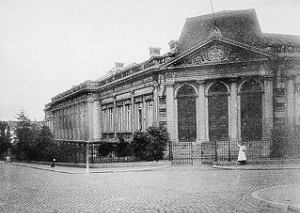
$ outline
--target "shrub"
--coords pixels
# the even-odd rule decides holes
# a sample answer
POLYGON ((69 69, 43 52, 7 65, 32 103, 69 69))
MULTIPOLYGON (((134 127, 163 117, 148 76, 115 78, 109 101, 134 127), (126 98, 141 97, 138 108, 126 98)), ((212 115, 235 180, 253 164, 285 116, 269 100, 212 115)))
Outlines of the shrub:
POLYGON ((166 128, 160 126, 158 127, 150 127, 145 131, 147 132, 135 132, 133 138, 133 140, 130 146, 131 146, 132 151, 135 156, 136 157, 141 160, 158 160, 163 159, 163 152, 169 139, 169 137, 166 128))
POLYGON ((130 146, 128 142, 125 141, 123 137, 120 137, 119 139, 119 143, 117 144, 116 149, 115 151, 117 156, 120 157, 125 157, 130 155, 131 154, 130 150, 130 146))
POLYGON ((274 128, 272 132, 272 141, 270 157, 277 158, 286 158, 288 153, 288 134, 286 130, 283 126, 279 126, 281 127, 274 128))

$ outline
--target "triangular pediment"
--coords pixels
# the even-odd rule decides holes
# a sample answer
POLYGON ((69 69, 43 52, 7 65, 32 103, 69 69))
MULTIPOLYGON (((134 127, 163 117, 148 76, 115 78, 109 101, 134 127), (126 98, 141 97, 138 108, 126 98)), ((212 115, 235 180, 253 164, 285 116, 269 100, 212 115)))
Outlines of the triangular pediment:
POLYGON ((213 39, 202 44, 197 45, 186 51, 163 66, 166 67, 188 66, 199 65, 204 65, 226 63, 240 62, 255 61, 268 60, 276 57, 276 56, 257 48, 230 40, 222 38, 216 38, 218 39, 213 39))

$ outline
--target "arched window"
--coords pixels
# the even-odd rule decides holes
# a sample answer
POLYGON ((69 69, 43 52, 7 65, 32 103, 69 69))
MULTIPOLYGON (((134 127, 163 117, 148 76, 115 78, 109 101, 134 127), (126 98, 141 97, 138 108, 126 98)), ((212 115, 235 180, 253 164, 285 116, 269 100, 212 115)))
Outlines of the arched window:
POLYGON ((221 140, 228 139, 228 89, 223 83, 219 82, 214 84, 209 88, 208 93, 208 102, 209 124, 209 139, 212 140, 221 140))
POLYGON ((178 90, 177 97, 178 120, 178 136, 180 141, 195 141, 196 139, 196 93, 193 87, 188 85, 184 85, 178 90))
POLYGON ((259 82, 258 82, 254 80, 247 80, 242 86, 240 90, 241 102, 241 136, 242 140, 261 140, 262 138, 262 88, 259 82))

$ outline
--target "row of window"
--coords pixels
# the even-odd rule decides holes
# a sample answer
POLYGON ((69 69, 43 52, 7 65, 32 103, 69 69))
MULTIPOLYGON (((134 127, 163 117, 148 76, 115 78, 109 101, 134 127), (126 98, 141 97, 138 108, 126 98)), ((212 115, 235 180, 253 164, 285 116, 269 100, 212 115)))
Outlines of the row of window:
POLYGON ((124 105, 118 106, 114 108, 110 105, 102 110, 103 128, 103 132, 114 132, 115 130, 118 132, 130 132, 133 130, 139 130, 141 131, 152 125, 153 121, 153 100, 147 100, 149 101, 136 103, 135 102, 133 110, 131 105, 124 105))
MULTIPOLYGON (((262 137, 262 88, 258 81, 250 80, 243 84, 240 90, 240 110, 241 136, 243 140, 260 140, 262 137)), ((211 85, 208 91, 208 110, 209 140, 217 140, 228 139, 229 135, 228 132, 229 128, 228 127, 229 123, 228 114, 229 109, 228 106, 228 90, 225 84, 221 82, 214 83, 216 84, 211 85)), ((197 128, 196 125, 196 96, 195 98, 196 91, 191 85, 184 85, 179 90, 177 94, 178 120, 178 128, 179 140, 195 140, 197 128)))

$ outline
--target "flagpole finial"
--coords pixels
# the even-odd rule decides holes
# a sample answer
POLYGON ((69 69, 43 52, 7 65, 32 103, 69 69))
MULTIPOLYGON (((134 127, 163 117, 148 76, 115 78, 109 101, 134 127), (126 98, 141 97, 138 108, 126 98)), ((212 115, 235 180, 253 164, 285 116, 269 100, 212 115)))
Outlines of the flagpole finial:
POLYGON ((214 10, 213 4, 212 0, 210 0, 210 3, 213 17, 214 22, 214 26, 216 26, 216 22, 214 10))

